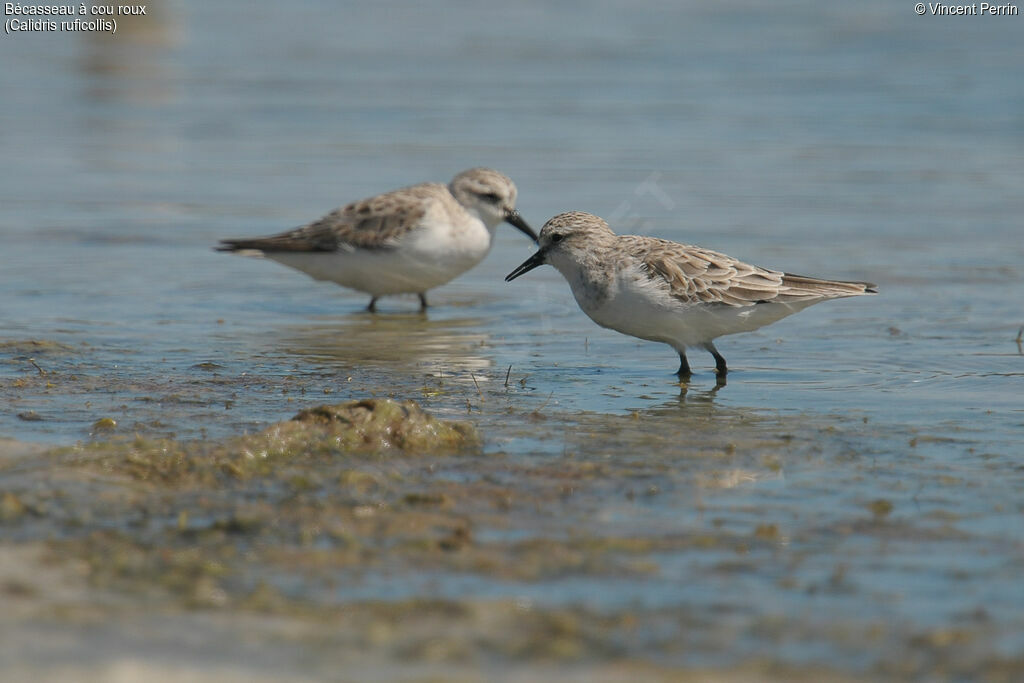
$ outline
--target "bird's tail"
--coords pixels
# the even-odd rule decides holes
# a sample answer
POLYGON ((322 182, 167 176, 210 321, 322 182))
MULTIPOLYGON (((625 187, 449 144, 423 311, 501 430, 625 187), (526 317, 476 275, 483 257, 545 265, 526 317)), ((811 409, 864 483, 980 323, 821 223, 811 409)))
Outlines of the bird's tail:
POLYGON ((334 251, 334 246, 307 239, 300 239, 296 231, 267 237, 253 238, 238 238, 222 239, 215 250, 228 252, 247 251, 255 250, 267 253, 280 252, 301 252, 334 251))
POLYGON ((241 250, 255 248, 247 245, 247 240, 237 239, 224 239, 214 248, 216 251, 223 252, 232 252, 241 250))
POLYGON ((877 293, 877 286, 873 283, 854 281, 835 281, 785 273, 782 280, 782 287, 790 289, 790 294, 799 297, 816 296, 832 298, 839 297, 854 296, 877 293))

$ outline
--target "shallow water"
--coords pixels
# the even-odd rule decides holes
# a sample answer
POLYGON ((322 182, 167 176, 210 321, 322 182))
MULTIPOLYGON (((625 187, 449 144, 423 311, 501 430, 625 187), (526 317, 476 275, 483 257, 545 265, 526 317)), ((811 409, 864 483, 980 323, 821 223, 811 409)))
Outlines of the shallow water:
POLYGON ((894 3, 720 3, 709 9, 670 3, 487 7, 385 3, 340 11, 330 2, 287 4, 165 2, 115 36, 21 34, 0 39, 0 237, 0 385, 8 408, 0 412, 0 436, 52 445, 90 439, 97 419, 113 418, 119 434, 216 439, 260 429, 309 405, 372 395, 415 399, 437 415, 473 420, 500 463, 442 462, 429 474, 439 482, 493 481, 542 502, 500 522, 485 515, 474 527, 474 539, 498 543, 582 536, 689 540, 643 550, 644 573, 612 567, 508 578, 444 566, 433 571, 401 565, 333 587, 317 579, 297 588, 270 572, 286 593, 333 603, 426 596, 647 613, 653 634, 609 641, 630 658, 669 666, 724 667, 764 658, 789 666, 827 666, 842 674, 948 672, 958 658, 971 676, 1005 660, 1020 666, 1024 642, 1021 511, 1024 356, 1016 339, 1023 323, 1024 91, 1019 17, 919 17, 894 3), (367 297, 310 280, 275 264, 212 252, 219 237, 270 233, 311 220, 344 201, 478 165, 495 166, 518 182, 521 213, 536 228, 556 212, 579 208, 607 217, 617 229, 701 244, 768 267, 879 283, 880 295, 823 304, 755 333, 720 340, 732 372, 717 390, 706 353, 691 353, 695 376, 686 389, 675 383, 673 351, 599 329, 578 310, 561 276, 545 267, 507 285, 501 278, 532 252, 522 235, 505 228, 486 263, 430 296, 433 307, 422 317, 413 299, 384 299, 378 317, 362 313, 367 297), (579 462, 610 465, 556 505, 545 487, 579 462), (664 629, 681 641, 667 649, 653 624, 660 610, 681 610, 697 621, 664 629), (716 549, 693 550, 703 534, 718 538, 716 549))

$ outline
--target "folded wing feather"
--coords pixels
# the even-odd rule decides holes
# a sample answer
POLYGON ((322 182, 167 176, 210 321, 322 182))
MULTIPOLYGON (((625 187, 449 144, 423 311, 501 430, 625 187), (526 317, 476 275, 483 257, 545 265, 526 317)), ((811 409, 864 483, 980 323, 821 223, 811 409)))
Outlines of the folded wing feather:
POLYGON ((699 247, 650 238, 624 237, 627 247, 635 257, 640 258, 651 278, 663 279, 674 297, 693 303, 719 303, 731 306, 748 306, 766 302, 789 303, 818 298, 830 298, 875 293, 875 286, 869 283, 834 281, 789 274, 744 263, 724 254, 699 247))

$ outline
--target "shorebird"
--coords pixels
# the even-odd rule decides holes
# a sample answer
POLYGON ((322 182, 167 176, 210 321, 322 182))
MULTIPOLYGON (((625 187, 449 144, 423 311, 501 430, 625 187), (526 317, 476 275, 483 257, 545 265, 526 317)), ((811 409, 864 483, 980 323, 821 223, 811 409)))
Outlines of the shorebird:
POLYGON ((556 215, 543 226, 539 238, 539 250, 506 277, 508 282, 543 264, 551 264, 566 278, 581 309, 598 325, 645 340, 668 344, 679 354, 680 364, 677 374, 682 380, 692 375, 685 349, 699 346, 712 354, 720 382, 728 372, 726 361, 712 342, 720 336, 755 330, 824 300, 877 293, 876 286, 865 282, 834 281, 791 274, 750 265, 719 252, 651 237, 615 234, 602 218, 585 212, 569 212, 556 215))
POLYGON ((427 308, 426 291, 444 284, 475 266, 490 252, 497 224, 506 221, 537 242, 537 235, 515 209, 517 191, 513 182, 500 172, 485 168, 473 168, 460 173, 447 185, 426 182, 350 203, 303 227, 266 237, 223 239, 217 251, 252 251, 305 273, 318 280, 330 281, 371 295, 367 310, 375 313, 377 300, 384 295, 411 293, 419 295, 421 311, 427 308))

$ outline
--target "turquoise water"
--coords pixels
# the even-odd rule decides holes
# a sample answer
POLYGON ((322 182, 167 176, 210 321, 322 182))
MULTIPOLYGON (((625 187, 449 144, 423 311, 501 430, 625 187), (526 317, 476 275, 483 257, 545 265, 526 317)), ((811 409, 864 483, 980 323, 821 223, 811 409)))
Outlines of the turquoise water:
MULTIPOLYGON (((568 577, 521 586, 470 576, 430 577, 403 570, 324 598, 342 600, 393 595, 517 596, 543 603, 686 608, 709 616, 708 634, 738 628, 743 636, 727 647, 694 639, 698 666, 774 653, 784 662, 827 662, 861 672, 898 655, 896 644, 869 647, 813 632, 827 623, 890 624, 901 634, 962 625, 972 613, 986 615, 968 649, 977 658, 1018 656, 1024 644, 1021 513, 1024 357, 1015 339, 1024 323, 1024 90, 1021 18, 919 17, 899 3, 610 3, 517 3, 509 7, 384 3, 348 8, 309 3, 168 2, 115 36, 24 34, 0 37, 0 325, 0 377, 9 406, 0 412, 0 436, 60 445, 87 439, 95 420, 112 416, 124 431, 192 438, 254 431, 312 401, 378 394, 415 398, 436 413, 476 419, 491 451, 552 466, 565 457, 632 458, 661 493, 641 503, 623 501, 629 482, 613 480, 564 515, 581 529, 610 524, 624 534, 694 533, 716 519, 745 533, 768 520, 788 538, 784 547, 754 549, 739 568, 718 571, 727 558, 669 551, 652 581, 568 577), (366 298, 269 263, 212 252, 220 237, 270 233, 304 223, 343 202, 478 165, 497 167, 517 181, 522 215, 537 229, 553 214, 575 208, 603 215, 616 229, 700 244, 761 265, 819 276, 877 282, 879 296, 826 303, 765 329, 718 343, 731 368, 728 384, 717 391, 706 354, 690 354, 696 376, 684 392, 675 382, 672 350, 599 329, 579 311, 557 272, 542 268, 508 285, 501 278, 532 252, 526 239, 507 228, 483 265, 433 294, 425 319, 412 299, 384 299, 380 317, 362 314, 366 298), (710 493, 699 482, 709 466, 685 461, 673 445, 685 442, 694 418, 744 440, 793 433, 794 452, 777 454, 782 470, 736 464, 758 475, 710 493), (780 646, 740 626, 782 616, 804 624, 780 646), (865 526, 875 499, 893 502, 892 526, 865 526), (633 440, 628 420, 639 420, 656 443, 633 440), (523 417, 536 409, 547 417, 540 427, 523 417)), ((543 536, 534 518, 501 532, 543 536)))

